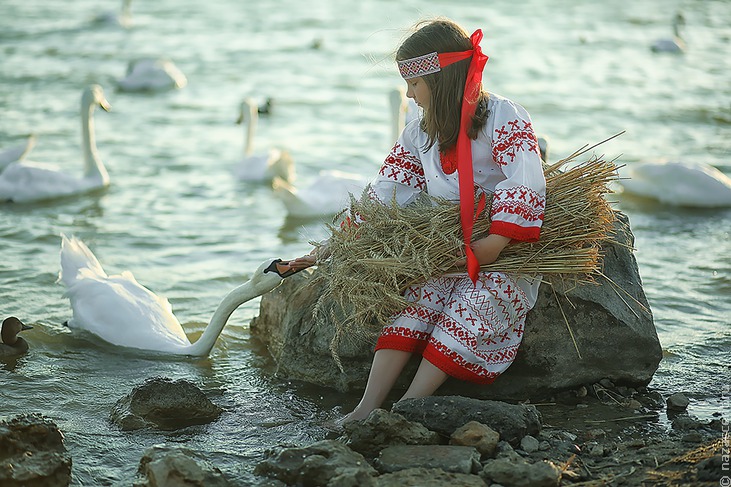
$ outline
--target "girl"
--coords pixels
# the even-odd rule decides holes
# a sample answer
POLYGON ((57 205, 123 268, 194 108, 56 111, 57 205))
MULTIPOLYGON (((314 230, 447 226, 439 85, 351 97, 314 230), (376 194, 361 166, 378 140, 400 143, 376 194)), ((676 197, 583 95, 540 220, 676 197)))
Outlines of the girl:
MULTIPOLYGON (((538 241, 545 207, 545 184, 538 144, 529 115, 523 107, 503 97, 483 91, 481 81, 483 68, 487 60, 480 47, 482 32, 478 30, 470 36, 458 25, 447 18, 420 23, 414 33, 403 42, 396 54, 398 68, 407 85, 407 94, 423 111, 423 117, 407 125, 371 185, 368 196, 385 204, 395 197, 399 204, 406 205, 422 192, 459 202, 466 257, 457 262, 467 271, 432 278, 405 291, 405 297, 414 303, 384 326, 378 341, 365 391, 358 405, 341 422, 363 419, 382 404, 412 354, 419 353, 422 359, 413 380, 401 399, 425 397, 434 393, 449 376, 479 384, 489 384, 512 364, 521 341, 526 314, 535 305, 540 278, 481 271, 479 266, 494 262, 511 241, 538 241), (475 192, 492 194, 490 235, 471 243, 475 192)), ((316 264, 313 254, 289 261, 292 272, 316 264)))

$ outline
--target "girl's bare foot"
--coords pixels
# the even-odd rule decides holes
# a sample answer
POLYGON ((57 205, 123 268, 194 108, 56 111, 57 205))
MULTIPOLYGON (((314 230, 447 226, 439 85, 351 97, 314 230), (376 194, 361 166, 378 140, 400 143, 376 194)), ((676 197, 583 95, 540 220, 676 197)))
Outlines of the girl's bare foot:
POLYGON ((364 411, 360 409, 356 408, 352 412, 348 414, 336 421, 336 424, 341 427, 345 424, 354 421, 362 420, 366 419, 369 415, 371 411, 364 411))

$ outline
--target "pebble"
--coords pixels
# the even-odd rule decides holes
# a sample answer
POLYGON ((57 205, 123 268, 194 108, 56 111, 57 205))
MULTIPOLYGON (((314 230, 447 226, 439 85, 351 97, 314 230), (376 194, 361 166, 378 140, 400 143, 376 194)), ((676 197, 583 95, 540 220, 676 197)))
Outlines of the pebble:
POLYGON ((534 437, 530 435, 525 435, 522 439, 520 443, 521 448, 528 453, 532 453, 538 451, 540 448, 540 442, 534 437))
POLYGON ((675 393, 667 398, 666 402, 668 410, 683 410, 687 409, 690 401, 683 393, 675 393))

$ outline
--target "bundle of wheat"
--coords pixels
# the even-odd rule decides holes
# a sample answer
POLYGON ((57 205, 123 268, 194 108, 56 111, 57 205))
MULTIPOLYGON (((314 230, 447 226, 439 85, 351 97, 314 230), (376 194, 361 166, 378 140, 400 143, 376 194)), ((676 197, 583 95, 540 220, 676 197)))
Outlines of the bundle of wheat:
MULTIPOLYGON (((369 199, 365 194, 359 199, 352 198, 350 208, 329 227, 331 234, 327 244, 330 257, 321 263, 313 281, 324 289, 315 307, 316 317, 325 313, 336 328, 332 348, 337 361, 337 345, 342 338, 372 338, 388 319, 409 305, 402 293, 407 286, 445 273, 457 271, 453 266, 456 260, 464 251, 458 203, 425 196, 404 208, 395 203, 385 205, 369 199), (362 222, 357 225, 338 225, 343 220, 362 222)), ((544 167, 546 179, 546 208, 539 242, 532 243, 521 242, 507 246, 496 261, 482 269, 539 276, 545 281, 573 279, 578 282, 591 282, 601 271, 601 244, 611 238, 615 215, 605 195, 610 192, 609 183, 617 178, 617 167, 614 162, 596 156, 565 170, 560 169, 590 149, 583 148, 553 165, 544 167)), ((489 233, 490 195, 486 207, 476 219, 473 234, 473 241, 485 237, 489 233)))

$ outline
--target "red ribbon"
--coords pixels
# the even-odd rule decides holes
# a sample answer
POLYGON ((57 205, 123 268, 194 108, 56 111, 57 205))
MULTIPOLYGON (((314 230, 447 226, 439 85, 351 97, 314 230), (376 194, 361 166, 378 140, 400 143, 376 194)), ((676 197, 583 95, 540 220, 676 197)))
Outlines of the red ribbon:
MULTIPOLYGON (((474 212, 474 186, 471 141, 467 133, 471 125, 476 109, 481 85, 483 69, 488 59, 487 55, 483 54, 479 45, 484 35, 479 28, 471 35, 472 49, 472 59, 469 66, 462 103, 460 126, 456 147, 457 151, 457 165, 460 200, 460 214, 463 233, 468 274, 473 282, 476 283, 480 269, 480 265, 470 245, 473 231, 474 220, 477 216, 474 212)), ((461 55, 465 53, 445 53, 461 55)), ((440 62, 444 54, 440 54, 440 62)))

